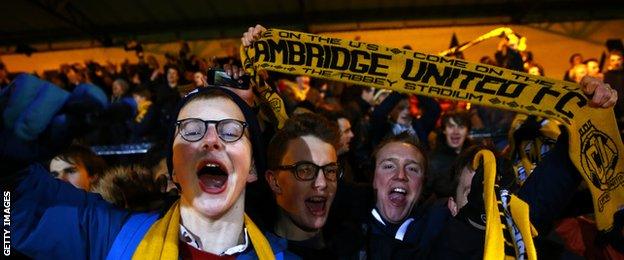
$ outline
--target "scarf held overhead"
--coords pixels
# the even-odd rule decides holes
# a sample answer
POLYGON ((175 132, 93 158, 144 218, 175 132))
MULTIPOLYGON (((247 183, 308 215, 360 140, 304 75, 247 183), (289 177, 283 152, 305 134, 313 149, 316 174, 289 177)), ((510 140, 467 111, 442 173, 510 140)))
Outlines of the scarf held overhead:
MULTIPOLYGON (((408 50, 306 33, 275 29, 271 29, 264 32, 251 48, 241 48, 241 56, 246 70, 254 76, 254 71, 265 70, 298 75, 307 75, 323 79, 392 90, 400 92, 462 101, 554 119, 562 122, 570 134, 569 156, 591 189, 598 228, 605 231, 612 227, 614 212, 624 205, 624 162, 621 158, 624 147, 616 126, 613 110, 589 107, 587 98, 577 84, 527 74, 502 68, 408 50)), ((265 85, 259 85, 256 92, 269 103, 280 127, 286 118, 285 107, 276 92, 265 85)))

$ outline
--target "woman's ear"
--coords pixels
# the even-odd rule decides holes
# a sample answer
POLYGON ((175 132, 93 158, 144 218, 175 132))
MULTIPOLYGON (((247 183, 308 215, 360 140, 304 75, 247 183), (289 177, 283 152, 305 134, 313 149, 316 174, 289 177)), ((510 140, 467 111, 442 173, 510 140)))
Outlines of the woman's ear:
POLYGON ((275 194, 279 194, 281 193, 281 189, 278 184, 276 177, 276 175, 277 173, 271 170, 267 170, 265 174, 265 178, 271 189, 275 194))

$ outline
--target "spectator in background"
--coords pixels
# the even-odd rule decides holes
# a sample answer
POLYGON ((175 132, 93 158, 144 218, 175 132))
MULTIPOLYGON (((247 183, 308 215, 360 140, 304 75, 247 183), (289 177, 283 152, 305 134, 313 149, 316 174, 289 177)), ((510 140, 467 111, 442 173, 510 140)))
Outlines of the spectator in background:
POLYGON ((466 147, 470 146, 471 142, 468 135, 471 129, 470 115, 466 112, 451 112, 443 115, 441 119, 442 123, 442 132, 439 136, 436 147, 429 155, 430 160, 428 166, 427 192, 431 192, 438 197, 449 197, 453 195, 454 187, 451 185, 452 181, 451 167, 461 153, 466 147))
POLYGON ((587 65, 586 65, 582 63, 575 65, 572 70, 571 78, 572 82, 579 83, 580 83, 581 79, 587 75, 588 75, 588 72, 587 65))
MULTIPOLYGON (((174 119, 172 115, 176 108, 177 104, 181 98, 180 94, 177 89, 180 80, 179 76, 180 70, 177 66, 170 65, 165 66, 166 78, 163 82, 151 85, 151 90, 154 104, 158 109, 159 126, 169 125, 174 119)), ((160 127, 157 131, 157 136, 160 138, 164 138, 167 136, 166 129, 160 127)))
POLYGON ((581 54, 579 53, 575 53, 571 55, 569 59, 570 67, 566 72, 563 77, 563 80, 566 81, 574 82, 573 76, 574 72, 574 69, 576 65, 584 63, 583 62, 583 58, 581 54))
POLYGON ((136 110, 136 104, 132 99, 131 94, 130 96, 131 91, 130 87, 127 81, 123 79, 119 78, 113 82, 112 87, 112 94, 110 98, 110 103, 124 103, 129 105, 135 108, 136 110))
POLYGON ((288 240, 288 250, 307 259, 321 259, 334 258, 332 250, 328 249, 321 230, 324 226, 337 189, 337 183, 341 174, 337 159, 336 149, 339 142, 339 135, 335 125, 325 118, 316 114, 306 113, 291 117, 271 140, 268 149, 268 169, 265 176, 278 206, 278 217, 270 230, 278 236, 288 240))
POLYGON ((602 72, 601 74, 600 67, 598 60, 594 58, 592 58, 587 60, 583 63, 587 65, 587 75, 597 78, 602 79, 600 80, 604 79, 604 76, 602 72))
POLYGON ((0 62, 0 90, 9 85, 11 81, 11 80, 9 77, 9 73, 4 63, 0 62))
POLYGON ((71 183, 74 187, 88 191, 95 187, 100 179, 103 175, 106 168, 106 164, 104 160, 87 147, 76 145, 72 145, 57 156, 52 159, 49 165, 49 170, 53 177, 71 183))
POLYGON ((194 85, 196 88, 200 87, 204 87, 208 86, 207 82, 207 78, 205 74, 201 71, 197 70, 199 71, 194 72, 193 77, 193 81, 194 85))
POLYGON ((526 72, 531 75, 541 76, 545 76, 544 70, 542 66, 536 63, 532 62, 527 65, 527 69, 526 72))
POLYGON ((397 92, 393 92, 384 99, 382 103, 377 106, 372 113, 371 118, 371 142, 373 147, 380 143, 385 137, 395 135, 406 132, 413 136, 425 145, 427 145, 427 137, 434 128, 441 111, 439 104, 434 99, 423 96, 418 96, 420 108, 423 112, 421 118, 414 118, 409 111, 409 105, 407 97, 397 92))
POLYGON ((133 91, 132 96, 137 105, 137 112, 135 117, 129 122, 130 136, 130 142, 137 142, 154 141, 153 133, 157 127, 158 117, 157 119, 158 112, 151 99, 151 92, 144 88, 133 91))
POLYGON ((327 118, 337 124, 339 132, 339 143, 336 150, 338 157, 338 161, 342 168, 344 180, 348 182, 353 182, 354 180, 353 172, 350 164, 348 158, 347 154, 350 150, 350 145, 354 135, 350 121, 345 114, 338 111, 329 111, 324 113, 327 118))
POLYGON ((621 50, 614 50, 609 53, 609 57, 607 70, 604 74, 604 82, 609 84, 612 88, 616 90, 618 94, 618 99, 617 103, 614 108, 616 118, 618 122, 620 132, 624 137, 624 79, 623 58, 621 50))

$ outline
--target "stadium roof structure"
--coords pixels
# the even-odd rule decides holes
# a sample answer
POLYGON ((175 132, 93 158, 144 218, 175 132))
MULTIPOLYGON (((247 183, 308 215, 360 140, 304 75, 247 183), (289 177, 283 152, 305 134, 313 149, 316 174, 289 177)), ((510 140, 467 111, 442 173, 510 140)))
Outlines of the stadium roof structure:
MULTIPOLYGON (((18 46, 42 45, 63 42, 89 42, 91 46, 119 46, 130 40, 137 40, 141 42, 168 42, 178 40, 237 38, 247 27, 260 23, 266 26, 313 32, 426 27, 493 24, 520 24, 588 20, 624 19, 624 1, 591 0, 443 0, 439 1, 425 0, 242 0, 219 1, 213 0, 110 0, 104 1, 82 0, 29 0, 13 1, 3 0, 0 9, 0 52, 17 52, 18 46)), ((77 44, 68 44, 67 48, 77 47, 77 44)))

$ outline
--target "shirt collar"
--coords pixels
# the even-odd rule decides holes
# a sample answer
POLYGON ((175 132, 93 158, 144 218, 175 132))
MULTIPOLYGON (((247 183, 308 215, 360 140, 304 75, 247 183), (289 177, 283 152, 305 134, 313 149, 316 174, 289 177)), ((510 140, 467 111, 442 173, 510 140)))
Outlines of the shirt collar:
MULTIPOLYGON (((201 240, 195 235, 189 231, 180 223, 180 239, 184 242, 193 247, 201 251, 201 240)), ((223 252, 218 255, 223 256, 228 256, 236 254, 243 252, 248 248, 249 242, 249 237, 247 232, 247 228, 245 226, 244 231, 244 241, 243 243, 227 249, 223 252)))

